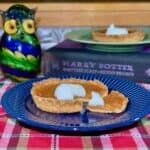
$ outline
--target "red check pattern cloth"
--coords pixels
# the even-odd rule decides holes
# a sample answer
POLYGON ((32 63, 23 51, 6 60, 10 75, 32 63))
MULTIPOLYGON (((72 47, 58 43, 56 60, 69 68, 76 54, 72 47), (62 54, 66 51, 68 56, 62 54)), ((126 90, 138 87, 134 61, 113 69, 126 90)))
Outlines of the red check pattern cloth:
MULTIPOLYGON (((115 149, 120 150, 133 149, 146 150, 150 149, 150 115, 148 115, 144 118, 137 124, 129 128, 115 132, 108 133, 104 133, 96 136, 92 136, 88 135, 84 136, 80 135, 80 136, 71 135, 69 136, 56 134, 52 133, 48 133, 29 128, 26 127, 19 124, 16 120, 9 117, 4 111, 2 107, 0 105, 0 150, 10 149, 11 150, 17 149, 18 150, 51 150, 83 150, 81 149, 90 150, 103 150, 101 149, 111 150, 115 149)), ((16 84, 5 78, 1 77, 0 82, 0 97, 2 97, 3 93, 16 84)), ((150 84, 142 84, 140 85, 150 90, 150 84)))

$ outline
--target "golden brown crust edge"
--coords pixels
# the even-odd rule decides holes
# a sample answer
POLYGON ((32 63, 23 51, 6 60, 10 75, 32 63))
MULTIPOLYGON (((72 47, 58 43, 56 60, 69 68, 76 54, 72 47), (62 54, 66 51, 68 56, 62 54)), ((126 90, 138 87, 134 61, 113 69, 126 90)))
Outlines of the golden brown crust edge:
POLYGON ((103 42, 135 42, 144 40, 145 34, 143 31, 134 29, 129 29, 128 31, 128 35, 106 35, 105 32, 106 34, 106 29, 100 29, 102 30, 98 30, 92 31, 92 39, 96 41, 103 42))
POLYGON ((53 98, 42 98, 38 96, 34 95, 32 95, 33 99, 33 100, 35 103, 38 109, 39 107, 39 109, 47 112, 56 113, 69 113, 80 112, 82 109, 82 101, 78 101, 74 100, 70 101, 68 99, 67 103, 63 101, 54 100, 53 98))

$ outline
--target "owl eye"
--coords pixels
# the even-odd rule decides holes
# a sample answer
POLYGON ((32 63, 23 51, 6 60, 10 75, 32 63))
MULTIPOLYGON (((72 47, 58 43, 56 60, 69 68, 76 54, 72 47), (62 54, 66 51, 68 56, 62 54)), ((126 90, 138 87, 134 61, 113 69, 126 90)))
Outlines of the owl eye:
POLYGON ((6 33, 10 34, 14 34, 18 31, 17 30, 16 20, 12 19, 11 20, 7 20, 4 24, 4 29, 6 33))
POLYGON ((23 22, 23 27, 26 33, 32 34, 35 33, 35 25, 33 20, 29 19, 25 20, 23 22))

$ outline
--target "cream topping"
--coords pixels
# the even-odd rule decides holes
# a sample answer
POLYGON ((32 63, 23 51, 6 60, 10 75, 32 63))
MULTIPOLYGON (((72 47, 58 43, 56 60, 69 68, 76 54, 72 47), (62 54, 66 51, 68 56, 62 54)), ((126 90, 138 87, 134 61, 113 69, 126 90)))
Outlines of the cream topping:
POLYGON ((113 24, 112 24, 107 28, 106 35, 127 35, 128 34, 128 30, 125 28, 117 27, 113 24))
POLYGON ((103 106, 104 105, 104 101, 102 97, 101 97, 99 93, 95 92, 92 92, 92 98, 89 100, 88 105, 96 106, 99 105, 103 106))
POLYGON ((86 96, 86 92, 83 86, 79 84, 71 84, 63 83, 59 85, 58 85, 55 90, 54 95, 57 99, 62 100, 72 100, 76 97, 84 97, 86 96))

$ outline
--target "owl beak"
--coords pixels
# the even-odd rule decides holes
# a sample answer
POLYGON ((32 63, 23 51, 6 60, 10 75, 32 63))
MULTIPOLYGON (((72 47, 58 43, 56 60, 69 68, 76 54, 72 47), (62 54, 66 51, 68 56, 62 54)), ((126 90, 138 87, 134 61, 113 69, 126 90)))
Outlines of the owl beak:
POLYGON ((20 38, 23 39, 24 39, 24 33, 20 33, 20 38))

